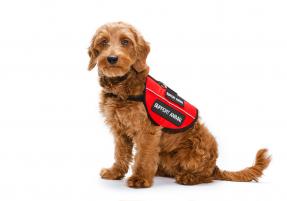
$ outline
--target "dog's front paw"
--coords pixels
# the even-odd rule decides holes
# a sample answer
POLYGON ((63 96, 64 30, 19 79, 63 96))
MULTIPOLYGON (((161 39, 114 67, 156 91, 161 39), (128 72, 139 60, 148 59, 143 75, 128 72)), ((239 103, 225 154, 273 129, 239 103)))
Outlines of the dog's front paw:
POLYGON ((150 181, 142 177, 135 175, 131 175, 133 176, 129 177, 127 183, 128 187, 135 188, 146 188, 151 186, 152 185, 152 181, 150 181))
POLYGON ((118 170, 114 168, 103 168, 100 173, 100 175, 103 179, 116 180, 122 179, 124 176, 124 174, 123 174, 118 170))

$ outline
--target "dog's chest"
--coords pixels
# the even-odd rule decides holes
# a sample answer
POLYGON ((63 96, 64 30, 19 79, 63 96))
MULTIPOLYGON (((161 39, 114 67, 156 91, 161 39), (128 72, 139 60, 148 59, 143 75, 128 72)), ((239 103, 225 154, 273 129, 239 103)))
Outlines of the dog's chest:
POLYGON ((103 113, 106 118, 107 123, 111 126, 117 129, 123 129, 127 131, 133 132, 143 125, 144 120, 145 121, 149 121, 148 118, 144 105, 142 102, 129 101, 119 101, 113 98, 107 98, 101 105, 101 109, 103 113))

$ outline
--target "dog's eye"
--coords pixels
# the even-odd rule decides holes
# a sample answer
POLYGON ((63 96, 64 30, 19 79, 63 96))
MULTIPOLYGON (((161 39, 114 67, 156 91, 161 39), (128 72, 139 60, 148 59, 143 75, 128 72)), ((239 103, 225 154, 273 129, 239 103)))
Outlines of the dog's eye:
POLYGON ((123 46, 127 46, 129 44, 129 40, 127 39, 123 39, 121 42, 121 43, 123 46))
POLYGON ((108 45, 108 40, 107 39, 103 39, 100 43, 100 45, 104 47, 108 45))

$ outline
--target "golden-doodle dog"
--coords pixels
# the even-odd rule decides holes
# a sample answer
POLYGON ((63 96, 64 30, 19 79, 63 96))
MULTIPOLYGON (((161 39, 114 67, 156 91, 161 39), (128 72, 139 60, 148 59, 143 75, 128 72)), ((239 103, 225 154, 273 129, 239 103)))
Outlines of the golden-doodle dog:
POLYGON ((216 162, 218 155, 217 144, 214 138, 204 124, 197 119, 197 109, 179 96, 173 91, 162 83, 149 76, 149 68, 145 62, 150 49, 149 45, 138 31, 131 25, 121 22, 116 22, 103 25, 95 33, 88 51, 90 58, 88 69, 92 70, 97 64, 100 84, 102 88, 100 104, 100 109, 112 131, 115 142, 115 161, 112 167, 101 170, 100 174, 103 179, 117 180, 123 178, 128 170, 133 157, 132 150, 135 145, 136 151, 131 175, 127 181, 127 186, 135 188, 151 187, 154 176, 174 177, 178 184, 191 185, 210 182, 217 180, 240 181, 240 182, 257 181, 269 164, 271 159, 267 154, 267 149, 260 149, 257 153, 254 165, 239 171, 224 171, 217 167, 216 162))

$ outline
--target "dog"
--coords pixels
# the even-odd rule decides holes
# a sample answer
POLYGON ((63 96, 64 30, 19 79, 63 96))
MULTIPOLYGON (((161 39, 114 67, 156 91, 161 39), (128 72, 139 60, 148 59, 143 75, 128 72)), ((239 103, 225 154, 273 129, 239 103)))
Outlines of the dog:
POLYGON ((134 146, 136 150, 131 176, 127 180, 128 187, 137 188, 141 188, 152 187, 154 176, 173 177, 178 184, 189 185, 212 182, 214 180, 224 180, 241 182, 258 181, 258 178, 263 175, 263 170, 268 167, 271 158, 267 153, 267 149, 260 149, 257 153, 254 165, 236 172, 222 170, 217 167, 216 162, 218 155, 217 142, 210 132, 200 120, 196 120, 192 127, 175 134, 171 134, 163 129, 163 127, 154 123, 149 117, 143 101, 137 99, 144 94, 146 82, 149 72, 149 68, 146 63, 146 59, 150 51, 150 47, 141 34, 132 26, 123 22, 113 22, 101 26, 96 32, 92 39, 88 52, 90 58, 88 69, 91 70, 97 65, 98 68, 99 80, 102 89, 100 97, 100 111, 104 115, 106 123, 110 126, 115 142, 115 163, 109 168, 105 168, 101 170, 100 175, 103 179, 116 180, 122 179, 128 171, 130 164, 133 159, 132 151, 134 146))

